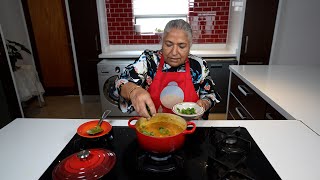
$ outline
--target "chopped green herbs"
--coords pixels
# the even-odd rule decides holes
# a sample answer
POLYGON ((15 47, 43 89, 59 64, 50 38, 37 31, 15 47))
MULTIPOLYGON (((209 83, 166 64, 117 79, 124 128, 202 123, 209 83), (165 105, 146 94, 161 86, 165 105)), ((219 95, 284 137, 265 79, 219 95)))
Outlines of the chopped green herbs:
POLYGON ((169 134, 169 130, 168 129, 163 127, 159 127, 159 130, 160 134, 166 135, 169 134))
POLYGON ((103 131, 103 130, 100 126, 96 126, 92 128, 88 130, 87 129, 87 133, 90 135, 94 135, 99 133, 103 131))
POLYGON ((154 136, 154 133, 153 132, 149 132, 145 130, 142 130, 142 133, 149 136, 154 136))
POLYGON ((191 115, 196 114, 195 108, 189 108, 181 109, 177 108, 178 112, 182 114, 191 115))

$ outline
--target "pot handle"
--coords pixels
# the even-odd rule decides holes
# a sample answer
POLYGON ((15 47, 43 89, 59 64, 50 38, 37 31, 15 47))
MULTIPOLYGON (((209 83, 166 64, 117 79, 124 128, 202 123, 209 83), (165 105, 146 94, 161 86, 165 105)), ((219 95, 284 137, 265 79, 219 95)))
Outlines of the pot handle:
POLYGON ((133 117, 131 118, 130 118, 128 122, 128 126, 133 129, 136 129, 134 124, 133 126, 131 123, 133 120, 137 120, 141 117, 133 117))
POLYGON ((195 123, 193 122, 187 122, 187 126, 191 125, 194 127, 190 130, 187 130, 187 128, 184 132, 183 130, 183 134, 191 134, 195 131, 196 127, 195 123))

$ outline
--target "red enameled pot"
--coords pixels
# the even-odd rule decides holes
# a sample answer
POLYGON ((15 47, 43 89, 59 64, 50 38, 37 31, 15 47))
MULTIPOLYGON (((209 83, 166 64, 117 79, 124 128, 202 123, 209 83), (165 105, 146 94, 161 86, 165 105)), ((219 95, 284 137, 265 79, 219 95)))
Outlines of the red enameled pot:
POLYGON ((184 145, 185 139, 185 135, 187 134, 191 134, 195 131, 196 127, 195 123, 193 122, 187 121, 181 117, 173 114, 165 113, 158 113, 150 119, 148 121, 146 118, 138 117, 134 117, 130 118, 128 122, 128 126, 136 131, 137 139, 140 146, 145 150, 149 152, 158 153, 169 153, 174 151, 180 148, 184 145), (172 136, 162 137, 156 137, 147 135, 140 132, 141 127, 144 126, 149 126, 147 125, 160 121, 164 121, 168 122, 173 123, 180 126, 183 130, 183 131, 177 134, 172 136), (131 124, 131 122, 135 120, 137 120, 135 124, 131 124), (187 129, 188 126, 192 126, 192 129, 188 130, 187 129))

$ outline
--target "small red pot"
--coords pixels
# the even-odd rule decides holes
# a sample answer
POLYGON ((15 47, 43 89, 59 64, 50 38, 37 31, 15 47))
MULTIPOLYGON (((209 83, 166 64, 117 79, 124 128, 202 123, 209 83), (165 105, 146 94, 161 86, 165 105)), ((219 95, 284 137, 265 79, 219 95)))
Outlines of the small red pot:
POLYGON ((187 134, 191 134, 195 131, 196 127, 195 123, 193 122, 187 122, 182 118, 179 116, 173 114, 165 113, 158 113, 149 120, 145 118, 138 117, 134 117, 130 118, 128 122, 128 126, 136 131, 137 139, 139 144, 144 150, 155 153, 169 153, 174 151, 180 148, 184 145, 185 139, 185 135, 187 134), (163 137, 158 137, 150 136, 146 135, 139 131, 140 127, 143 126, 156 122, 160 122, 158 121, 164 121, 171 122, 177 124, 184 129, 183 130, 182 132, 173 136, 163 137), (191 130, 187 130, 188 125, 189 126, 193 126, 191 130), (137 120, 137 121, 134 125, 130 123, 135 120, 137 120))

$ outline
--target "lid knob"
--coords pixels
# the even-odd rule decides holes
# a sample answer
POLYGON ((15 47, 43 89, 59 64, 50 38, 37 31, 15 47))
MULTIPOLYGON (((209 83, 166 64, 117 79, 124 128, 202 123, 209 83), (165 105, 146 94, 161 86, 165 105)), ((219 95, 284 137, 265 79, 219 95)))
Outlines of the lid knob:
POLYGON ((88 150, 84 150, 80 151, 77 155, 77 156, 80 160, 84 160, 90 155, 90 151, 88 150))

